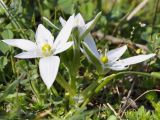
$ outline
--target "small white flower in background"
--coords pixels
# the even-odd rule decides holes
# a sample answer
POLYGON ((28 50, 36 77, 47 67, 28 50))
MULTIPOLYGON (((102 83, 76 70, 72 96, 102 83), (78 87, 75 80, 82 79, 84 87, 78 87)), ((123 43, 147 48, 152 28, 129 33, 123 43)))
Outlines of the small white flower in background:
POLYGON ((14 39, 4 40, 2 41, 9 45, 20 48, 21 49, 26 51, 27 52, 23 52, 15 56, 16 58, 27 59, 34 58, 38 58, 40 57, 39 65, 40 75, 42 79, 46 85, 48 89, 52 86, 53 82, 54 82, 57 75, 60 62, 60 58, 57 56, 55 56, 55 55, 64 51, 71 47, 73 44, 73 42, 67 42, 71 33, 74 23, 74 16, 71 16, 66 23, 60 32, 54 42, 54 38, 49 30, 47 29, 41 24, 38 26, 35 37, 36 41, 36 43, 33 42, 29 40, 21 39, 14 39))
MULTIPOLYGON (((116 49, 106 52, 105 55, 100 55, 98 51, 97 50, 96 45, 93 38, 89 32, 85 37, 83 43, 89 48, 92 53, 97 59, 101 65, 102 65, 103 69, 109 68, 113 70, 123 70, 128 68, 128 66, 134 64, 142 62, 150 58, 155 56, 155 54, 141 55, 136 56, 121 60, 118 59, 123 55, 127 48, 127 46, 126 45, 116 49)), ((80 13, 75 16, 74 25, 74 27, 77 27, 80 33, 80 36, 93 24, 96 19, 98 15, 91 21, 86 24, 83 18, 80 13)), ((84 54, 85 54, 89 61, 93 62, 93 63, 95 62, 91 60, 89 54, 83 49, 81 49, 84 54)), ((66 21, 61 17, 59 18, 62 25, 63 27, 66 23, 66 21)))
MULTIPOLYGON (((122 55, 123 55, 127 48, 127 46, 125 45, 119 48, 114 49, 107 52, 103 55, 102 53, 100 56, 99 52, 97 55, 97 51, 98 53, 97 49, 94 49, 96 46, 88 46, 88 44, 84 42, 84 46, 85 45, 90 49, 90 53, 91 51, 93 56, 94 55, 99 61, 103 67, 103 69, 110 68, 110 69, 118 71, 118 70, 122 70, 127 69, 129 65, 131 65, 139 63, 151 58, 155 56, 155 54, 141 55, 139 55, 131 57, 125 59, 119 60, 122 55), (92 50, 93 48, 94 50, 92 50), (94 51, 95 51, 96 51, 95 53, 94 51)), ((89 56, 86 51, 85 53, 88 58, 89 56)), ((93 63, 95 62, 93 61, 92 61, 93 63)))
MULTIPOLYGON (((74 23, 74 27, 77 27, 79 31, 79 35, 82 36, 85 31, 94 24, 94 20, 95 22, 96 20, 100 15, 100 13, 96 15, 96 17, 92 20, 86 24, 85 23, 85 22, 81 14, 79 12, 75 17, 74 23)), ((92 49, 92 51, 98 55, 99 54, 96 49, 96 45, 93 38, 89 32, 84 38, 84 42, 88 44, 87 45, 92 49)), ((63 26, 64 26, 66 22, 61 16, 59 19, 62 25, 63 26)), ((83 52, 86 52, 82 50, 84 49, 82 49, 80 50, 83 52)))

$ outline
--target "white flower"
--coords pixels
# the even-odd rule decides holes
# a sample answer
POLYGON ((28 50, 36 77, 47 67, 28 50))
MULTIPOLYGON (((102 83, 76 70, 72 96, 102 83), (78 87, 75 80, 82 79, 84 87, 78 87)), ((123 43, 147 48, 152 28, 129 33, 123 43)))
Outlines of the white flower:
MULTIPOLYGON (((79 35, 82 36, 85 31, 90 27, 95 24, 95 21, 100 17, 101 13, 98 13, 95 18, 86 24, 85 23, 84 19, 83 18, 79 12, 75 17, 74 22, 74 27, 77 27, 79 31, 79 35)), ((84 38, 84 42, 88 44, 87 45, 92 49, 90 50, 94 51, 94 53, 98 55, 99 54, 96 49, 96 45, 93 38, 89 32, 84 38)), ((64 26, 66 22, 61 16, 59 19, 62 25, 63 26, 64 26)), ((84 51, 81 49, 82 52, 86 52, 84 51)))
POLYGON ((73 42, 67 42, 67 40, 68 40, 73 27, 74 16, 71 16, 68 20, 65 25, 60 32, 54 42, 54 38, 49 30, 47 29, 41 24, 38 26, 35 37, 36 41, 36 43, 33 42, 29 40, 21 39, 16 39, 4 40, 2 41, 9 45, 20 48, 21 49, 26 51, 27 52, 23 52, 15 56, 16 58, 27 59, 34 58, 38 58, 40 57, 39 65, 40 75, 42 79, 46 85, 48 89, 52 86, 53 82, 54 82, 57 75, 60 62, 60 58, 57 56, 55 56, 55 55, 64 51, 71 47, 73 44, 73 42))
MULTIPOLYGON (((104 54, 106 55, 99 54, 96 48, 95 50, 95 47, 97 46, 90 46, 86 43, 85 42, 83 43, 89 50, 90 48, 90 50, 92 54, 93 55, 97 58, 103 67, 103 69, 105 69, 110 68, 110 69, 118 71, 118 70, 122 70, 127 69, 129 65, 131 65, 139 63, 144 61, 155 56, 155 54, 141 55, 139 55, 131 57, 125 59, 119 60, 122 55, 123 55, 127 48, 127 46, 125 45, 119 48, 114 49, 109 51, 104 54)), ((88 58, 89 56, 86 51, 85 53, 88 58)), ((93 63, 95 62, 93 61, 92 61, 93 63)))

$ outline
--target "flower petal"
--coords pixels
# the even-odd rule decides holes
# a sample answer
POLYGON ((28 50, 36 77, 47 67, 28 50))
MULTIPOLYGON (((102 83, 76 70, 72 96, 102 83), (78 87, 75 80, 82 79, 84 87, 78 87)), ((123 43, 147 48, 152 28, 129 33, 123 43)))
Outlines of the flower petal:
MULTIPOLYGON (((74 27, 78 27, 79 33, 80 31, 80 36, 85 32, 87 28, 85 26, 85 22, 83 18, 79 12, 75 17, 74 22, 73 28, 74 27)), ((62 26, 63 26, 67 23, 66 22, 61 16, 59 19, 62 26)))
POLYGON ((37 58, 42 57, 42 54, 35 50, 33 51, 23 52, 15 56, 14 57, 22 59, 26 59, 37 58))
POLYGON ((56 49, 54 53, 54 55, 62 52, 70 48, 73 44, 73 42, 69 42, 65 43, 57 48, 56 49))
POLYGON ((60 32, 57 37, 54 43, 54 45, 55 49, 58 45, 62 45, 62 44, 66 43, 71 33, 73 27, 74 21, 74 15, 72 15, 68 20, 65 25, 60 32))
POLYGON ((89 22, 85 25, 86 29, 89 29, 91 26, 93 28, 99 19, 102 13, 100 11, 95 17, 94 19, 89 22))
POLYGON ((116 63, 114 64, 126 66, 136 64, 147 60, 155 56, 157 54, 150 54, 146 55, 140 55, 128 58, 114 62, 116 63))
POLYGON ((1 40, 4 42, 9 45, 20 48, 20 49, 28 51, 35 49, 37 48, 35 47, 37 47, 35 43, 29 40, 21 39, 9 39, 5 40, 1 40))
POLYGON ((59 57, 57 56, 52 56, 48 57, 45 57, 40 59, 39 64, 39 68, 41 77, 43 81, 47 87, 49 89, 52 85, 55 80, 56 77, 58 72, 60 61, 59 57))
POLYGON ((59 20, 61 24, 63 28, 64 27, 66 23, 66 19, 65 21, 60 15, 59 20))
POLYGON ((107 52, 107 56, 109 61, 108 60, 109 63, 114 62, 120 58, 124 53, 126 51, 127 47, 125 44, 124 46, 123 46, 119 48, 114 49, 107 52))
POLYGON ((92 20, 85 25, 86 26, 86 30, 87 29, 93 24, 94 20, 95 19, 92 20))
POLYGON ((51 33, 48 29, 47 29, 41 24, 39 24, 37 29, 35 37, 36 39, 37 44, 41 46, 42 45, 45 43, 47 43, 51 45, 52 47, 54 38, 51 33))
POLYGON ((85 22, 81 14, 79 13, 75 16, 74 25, 76 28, 77 26, 80 33, 80 36, 86 31, 85 22))
POLYGON ((99 12, 93 20, 88 23, 84 26, 83 27, 84 31, 83 34, 81 34, 79 35, 83 38, 85 36, 92 30, 99 19, 101 15, 101 12, 99 12))
POLYGON ((109 68, 116 71, 124 70, 128 68, 128 66, 118 65, 119 64, 115 65, 117 64, 114 65, 107 68, 109 68))
POLYGON ((84 39, 84 41, 88 46, 97 58, 100 58, 100 56, 97 50, 96 45, 93 38, 92 38, 91 34, 88 34, 84 39))

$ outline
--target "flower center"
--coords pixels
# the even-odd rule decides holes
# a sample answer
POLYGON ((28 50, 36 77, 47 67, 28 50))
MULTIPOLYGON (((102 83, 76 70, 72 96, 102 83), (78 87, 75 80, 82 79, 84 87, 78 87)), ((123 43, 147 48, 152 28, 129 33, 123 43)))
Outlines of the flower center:
POLYGON ((52 54, 52 47, 47 43, 43 45, 42 48, 42 52, 44 56, 47 56, 52 54))
POLYGON ((108 57, 106 56, 101 56, 100 58, 101 62, 105 63, 104 64, 108 62, 108 57))

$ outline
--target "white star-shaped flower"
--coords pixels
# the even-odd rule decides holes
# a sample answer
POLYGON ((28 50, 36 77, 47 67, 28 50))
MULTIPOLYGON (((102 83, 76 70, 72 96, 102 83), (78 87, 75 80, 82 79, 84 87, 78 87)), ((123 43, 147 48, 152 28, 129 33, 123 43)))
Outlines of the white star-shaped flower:
POLYGON ((73 44, 73 42, 67 42, 71 33, 74 23, 74 15, 70 17, 60 32, 55 40, 50 31, 43 26, 42 24, 38 25, 38 26, 35 37, 36 41, 36 43, 33 42, 29 40, 23 39, 14 39, 4 40, 2 41, 9 45, 20 48, 21 49, 26 51, 15 56, 16 58, 25 59, 36 58, 40 58, 39 65, 40 75, 42 79, 46 85, 48 89, 52 86, 53 82, 54 82, 57 75, 60 62, 60 58, 57 56, 55 56, 55 55, 64 51, 71 47, 73 44))
POLYGON ((141 55, 139 55, 135 56, 120 60, 120 57, 123 55, 127 48, 127 46, 125 45, 121 47, 111 50, 107 52, 103 55, 104 54, 99 54, 97 50, 97 49, 94 48, 97 46, 89 46, 87 43, 83 42, 85 53, 86 55, 92 63, 94 63, 93 59, 91 59, 89 54, 91 54, 98 60, 101 65, 103 69, 104 70, 110 68, 110 69, 118 71, 121 70, 127 69, 129 65, 131 65, 139 63, 147 60, 155 56, 155 54, 141 55), (92 50, 93 48, 94 50, 92 50), (94 52, 95 51, 97 52, 94 52))
MULTIPOLYGON (((75 16, 74 23, 74 27, 77 27, 79 32, 79 37, 81 37, 86 31, 88 29, 92 26, 94 26, 95 23, 99 18, 101 14, 102 13, 98 13, 94 19, 90 21, 86 24, 85 23, 85 22, 81 14, 79 13, 75 16)), ((84 38, 84 42, 87 43, 87 44, 96 55, 97 55, 99 54, 97 50, 96 49, 96 45, 92 36, 90 33, 90 31, 84 38)), ((62 27, 63 26, 67 23, 66 22, 61 16, 59 19, 61 23, 62 27)), ((84 53, 86 52, 82 49, 80 50, 84 53)))

